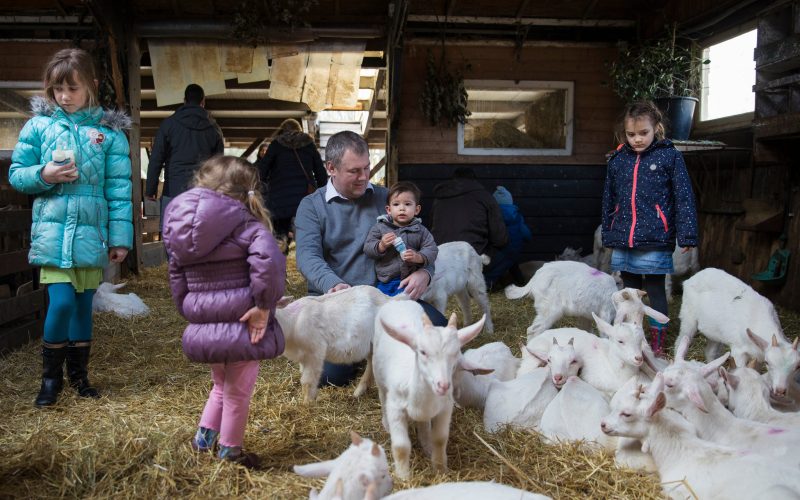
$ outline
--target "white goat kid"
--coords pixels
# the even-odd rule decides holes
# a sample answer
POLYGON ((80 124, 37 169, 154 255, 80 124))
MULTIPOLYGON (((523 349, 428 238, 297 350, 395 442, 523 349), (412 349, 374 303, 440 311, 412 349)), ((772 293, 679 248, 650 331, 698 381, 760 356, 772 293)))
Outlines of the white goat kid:
POLYGON ((749 452, 778 459, 787 465, 800 468, 800 455, 795 451, 800 445, 800 429, 774 426, 735 417, 719 400, 704 377, 715 371, 728 359, 729 352, 700 369, 686 362, 675 362, 662 371, 668 406, 682 414, 697 430, 698 437, 721 445, 744 448, 749 452))
MULTIPOLYGON (((558 390, 570 376, 576 375, 581 367, 572 343, 567 341, 563 347, 554 342, 548 352, 537 352, 536 358, 548 362, 548 367, 524 368, 526 372, 518 374, 515 379, 503 382, 495 381, 491 384, 486 400, 483 419, 486 432, 497 432, 504 425, 510 425, 517 428, 534 429, 538 427, 542 416, 548 405, 556 396, 558 390)), ((523 356, 527 350, 523 345, 523 356)), ((521 365, 520 372, 524 371, 521 365)))
MULTIPOLYGON (((492 482, 449 482, 431 486, 400 491, 384 498, 386 500, 484 500, 488 499, 495 500, 547 500, 551 497, 532 493, 505 485, 492 482)), ((377 500, 377 496, 368 496, 363 500, 377 500)))
POLYGON ((436 271, 430 285, 421 298, 428 302, 440 311, 446 311, 448 296, 455 295, 463 315, 465 324, 472 323, 472 316, 470 308, 470 299, 477 301, 486 318, 485 329, 487 333, 493 333, 493 324, 491 318, 490 305, 482 272, 483 260, 468 243, 461 241, 443 243, 438 248, 439 252, 436 261, 436 271))
POLYGON ((800 413, 785 413, 772 408, 769 399, 769 385, 757 371, 749 367, 738 367, 730 371, 720 368, 721 373, 728 391, 728 408, 737 417, 773 425, 794 428, 800 428, 800 413))
POLYGON ((92 308, 93 312, 110 312, 127 319, 136 316, 148 315, 150 311, 149 307, 134 293, 123 294, 116 292, 125 286, 125 282, 116 285, 106 282, 102 282, 98 287, 93 297, 92 308))
POLYGON ((324 361, 343 364, 351 364, 368 358, 374 327, 374 320, 377 308, 390 301, 407 301, 408 297, 404 293, 391 299, 373 286, 356 286, 335 293, 318 296, 307 296, 290 303, 291 297, 282 298, 276 311, 276 318, 282 328, 285 338, 284 356, 293 361, 300 363, 301 377, 305 403, 312 403, 316 398, 324 361))
POLYGON ((784 406, 796 406, 800 401, 795 400, 798 398, 795 376, 800 368, 800 352, 798 352, 798 336, 787 349, 787 343, 780 342, 776 334, 772 336, 771 343, 767 343, 748 328, 747 333, 751 341, 762 351, 767 370, 764 376, 768 383, 768 387, 772 400, 784 406))
POLYGON ((615 398, 611 405, 611 411, 601 424, 603 432, 612 436, 623 436, 640 439, 655 461, 666 494, 672 498, 726 499, 730 498, 753 499, 796 499, 800 493, 800 483, 794 467, 756 455, 749 455, 733 448, 711 443, 698 438, 693 427, 678 413, 666 408, 666 399, 663 391, 663 378, 658 374, 647 390, 634 379, 625 384, 623 396, 615 398), (692 491, 685 489, 683 484, 688 484, 692 491))
POLYGON ((746 366, 749 360, 765 361, 776 380, 770 387, 773 392, 786 392, 788 375, 786 362, 793 360, 800 361, 797 351, 785 338, 777 315, 771 302, 740 280, 721 270, 714 268, 705 268, 684 283, 683 299, 680 314, 680 331, 678 343, 687 336, 689 344, 698 330, 707 338, 705 351, 706 361, 714 359, 723 345, 729 346, 733 358, 738 366, 746 366), (767 347, 773 336, 776 340, 768 358, 766 357, 767 347))
MULTIPOLYGON (((524 287, 508 286, 505 290, 506 298, 516 299, 528 296, 534 300, 535 318, 526 332, 529 340, 549 328, 564 316, 573 316, 578 318, 581 329, 589 331, 592 327, 591 319, 594 313, 610 323, 617 317, 617 307, 612 296, 618 291, 614 278, 583 263, 570 261, 558 261, 545 264, 524 287)), ((643 314, 653 316, 668 321, 667 317, 641 304, 640 295, 637 303, 642 307, 643 314)))
POLYGON ((433 467, 438 470, 446 470, 446 449, 453 406, 452 385, 453 372, 460 356, 461 347, 478 335, 485 322, 485 315, 475 324, 456 330, 456 315, 452 315, 447 327, 434 327, 419 304, 413 301, 398 301, 388 303, 379 309, 375 319, 375 335, 373 341, 372 366, 381 401, 384 427, 390 433, 395 471, 399 478, 410 478, 410 442, 407 428, 410 421, 416 422, 417 436, 425 451, 431 455, 433 467))
POLYGON ((293 469, 296 474, 310 478, 327 477, 325 485, 319 493, 314 488, 310 491, 309 499, 330 500, 335 498, 345 500, 363 500, 369 487, 374 493, 381 496, 390 494, 393 485, 385 452, 382 447, 368 439, 360 437, 356 432, 351 431, 351 444, 344 452, 334 459, 303 465, 296 465, 293 469))
POLYGON ((608 401, 602 393, 576 376, 570 376, 557 395, 549 404, 542 415, 540 426, 540 432, 549 439, 555 441, 581 441, 592 442, 599 445, 609 451, 614 451, 617 446, 617 439, 609 437, 600 431, 600 420, 610 412, 608 401))
POLYGON ((580 374, 581 378, 610 397, 632 376, 641 374, 640 369, 647 358, 642 348, 647 345, 642 328, 632 323, 609 324, 598 317, 594 316, 598 329, 606 338, 601 338, 582 330, 574 328, 564 328, 549 330, 534 338, 527 344, 527 348, 533 352, 545 350, 555 338, 561 344, 573 339, 576 354, 583 364, 580 374))
POLYGON ((493 342, 474 349, 470 349, 463 353, 463 358, 457 367, 453 377, 454 388, 453 392, 455 401, 459 406, 483 409, 490 385, 493 380, 503 381, 512 379, 516 376, 520 362, 512 353, 509 347, 501 342, 493 342), (473 367, 480 367, 482 373, 476 374, 474 370, 470 370, 463 367, 464 362, 473 367))

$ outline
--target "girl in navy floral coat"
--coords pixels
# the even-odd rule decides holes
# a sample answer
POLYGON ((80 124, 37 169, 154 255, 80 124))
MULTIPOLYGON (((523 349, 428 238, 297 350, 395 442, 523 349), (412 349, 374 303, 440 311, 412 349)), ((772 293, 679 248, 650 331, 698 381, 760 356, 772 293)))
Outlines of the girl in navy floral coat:
MULTIPOLYGON (((697 245, 697 218, 694 197, 689 176, 682 155, 664 135, 663 117, 652 102, 646 101, 630 105, 623 114, 624 141, 609 159, 602 206, 602 231, 603 245, 613 249, 611 267, 612 271, 620 271, 625 286, 647 291, 652 307, 667 316, 668 311, 665 287, 665 275, 673 272, 672 254, 677 243, 685 253, 697 245)), ((651 346, 656 354, 662 353, 666 326, 650 319, 651 346)))

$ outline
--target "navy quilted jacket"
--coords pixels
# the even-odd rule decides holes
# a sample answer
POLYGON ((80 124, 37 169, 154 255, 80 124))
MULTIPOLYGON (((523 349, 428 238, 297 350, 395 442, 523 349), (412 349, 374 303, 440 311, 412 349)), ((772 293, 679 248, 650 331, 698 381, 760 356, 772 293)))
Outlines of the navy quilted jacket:
POLYGON ((620 146, 609 160, 602 205, 602 238, 604 247, 651 249, 674 249, 676 241, 679 247, 694 247, 698 245, 696 207, 690 179, 682 155, 668 139, 653 142, 645 151, 638 154, 626 144, 620 146))

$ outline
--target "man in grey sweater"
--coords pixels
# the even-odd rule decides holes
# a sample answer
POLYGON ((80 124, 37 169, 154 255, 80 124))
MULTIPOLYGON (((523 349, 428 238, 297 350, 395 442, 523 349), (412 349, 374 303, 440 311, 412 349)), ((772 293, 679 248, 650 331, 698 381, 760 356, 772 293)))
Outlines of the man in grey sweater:
MULTIPOLYGON (((357 285, 376 285, 374 262, 362 252, 364 242, 377 217, 385 213, 388 189, 369 183, 370 164, 368 145, 362 136, 349 131, 342 131, 330 137, 326 146, 326 167, 329 177, 327 185, 304 198, 299 205, 295 218, 297 266, 308 282, 309 295, 317 295, 338 291, 357 285)), ((412 299, 418 299, 427 290, 435 267, 431 265, 410 274, 400 284, 412 299)), ((336 365, 326 362, 323 372, 323 381, 336 385, 346 385, 356 376, 354 366, 336 365)), ((445 326, 448 320, 428 303, 420 302, 435 325, 445 326)))

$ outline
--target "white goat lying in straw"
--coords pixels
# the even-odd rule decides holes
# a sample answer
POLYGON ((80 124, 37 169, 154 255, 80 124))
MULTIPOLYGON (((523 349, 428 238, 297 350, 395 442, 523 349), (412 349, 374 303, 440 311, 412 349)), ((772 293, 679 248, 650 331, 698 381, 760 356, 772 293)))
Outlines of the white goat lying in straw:
POLYGON ((643 347, 647 346, 642 328, 634 323, 622 323, 612 325, 595 316, 598 329, 607 338, 601 338, 583 330, 575 328, 564 328, 549 330, 535 337, 526 346, 532 352, 546 350, 555 338, 562 344, 574 339, 575 352, 583 364, 580 374, 581 378, 610 397, 632 376, 640 374, 640 369, 645 361, 652 363, 649 353, 643 351, 643 347))
POLYGON ((362 500, 367 493, 368 486, 372 489, 372 493, 381 496, 389 494, 393 485, 385 452, 382 447, 368 439, 360 437, 356 432, 351 431, 351 444, 344 452, 334 459, 303 465, 296 465, 293 469, 295 473, 305 477, 314 478, 327 476, 326 482, 322 490, 318 493, 315 489, 311 490, 309 498, 321 500, 338 499, 347 500, 362 500))
POLYGON ((516 376, 520 360, 513 355, 509 347, 501 342, 493 342, 476 349, 470 349, 463 353, 463 359, 459 362, 453 377, 453 393, 455 401, 459 406, 483 409, 489 388, 493 380, 505 381, 512 379, 516 376), (479 373, 475 373, 470 367, 480 367, 479 373), (467 367, 462 366, 466 363, 467 367))
POLYGON ((730 498, 753 499, 796 499, 800 493, 800 482, 796 467, 737 449, 711 443, 697 437, 694 428, 678 413, 666 408, 666 399, 663 392, 664 380, 659 373, 647 389, 634 379, 626 383, 612 402, 611 411, 601 422, 602 431, 611 436, 625 436, 640 439, 655 461, 666 494, 673 498, 726 499, 730 498))
POLYGON ((130 318, 134 316, 145 315, 149 314, 150 309, 135 293, 121 294, 115 292, 123 287, 127 284, 125 282, 116 285, 106 282, 104 282, 99 285, 93 298, 93 302, 92 306, 93 312, 110 312, 115 314, 124 318, 130 318))
POLYGON ((376 316, 373 343, 372 368, 380 397, 384 428, 390 433, 395 472, 402 480, 410 477, 410 457, 411 445, 407 426, 411 421, 416 422, 417 436, 424 450, 430 455, 434 469, 445 470, 447 465, 446 448, 454 402, 451 389, 454 368, 461 355, 460 348, 479 334, 484 324, 485 315, 475 324, 456 330, 457 319, 454 313, 446 327, 433 327, 420 305, 413 301, 392 301, 380 308, 376 316))
MULTIPOLYGON (((421 488, 417 488, 401 491, 383 498, 387 500, 509 500, 549 500, 550 497, 532 493, 505 485, 492 482, 449 482, 421 488)), ((368 494, 363 500, 377 500, 379 496, 372 496, 368 494)))
POLYGON ((676 353, 676 360, 662 372, 664 381, 668 407, 680 412, 696 429, 698 437, 721 445, 742 448, 746 448, 748 452, 776 459, 795 468, 800 467, 800 453, 795 452, 800 445, 800 429, 794 428, 773 426, 735 417, 719 400, 704 378, 715 372, 728 358, 729 352, 699 369, 693 365, 682 360, 676 353))
POLYGON ((730 371, 720 368, 728 394, 728 402, 727 406, 736 417, 783 427, 800 428, 800 413, 793 412, 785 413, 772 408, 769 399, 769 385, 757 371, 750 367, 737 367, 730 371))
POLYGON ((770 380, 770 389, 774 396, 785 398, 791 377, 797 370, 800 363, 800 355, 797 351, 797 343, 789 343, 784 335, 777 315, 771 302, 742 281, 719 269, 708 268, 701 271, 684 283, 683 299, 680 314, 680 332, 678 343, 686 336, 689 344, 698 330, 707 338, 705 351, 706 361, 714 359, 723 345, 729 346, 733 358, 738 366, 746 366, 749 360, 766 361, 770 380))
POLYGON ((477 301, 486 318, 485 329, 487 333, 493 333, 493 324, 491 318, 490 305, 482 272, 484 262, 483 257, 478 255, 470 244, 462 241, 443 243, 438 248, 439 252, 436 261, 436 271, 429 287, 421 298, 428 302, 440 311, 446 311, 448 296, 455 295, 461 309, 465 324, 472 323, 470 304, 470 298, 477 301))
POLYGON ((609 437, 600 431, 600 420, 609 413, 609 405, 604 395, 596 389, 576 376, 570 376, 557 395, 548 405, 541 418, 540 431, 547 438, 554 441, 571 440, 593 442, 610 451, 614 451, 617 446, 617 439, 609 437))
POLYGON ((324 361, 343 364, 355 363, 368 357, 374 326, 375 314, 380 306, 391 301, 408 301, 408 296, 403 294, 390 298, 374 287, 363 285, 320 296, 306 296, 291 303, 291 297, 282 298, 276 311, 276 319, 281 326, 285 337, 285 347, 284 356, 293 361, 300 363, 302 384, 305 404, 313 402, 316 398, 324 361))
POLYGON ((520 374, 514 379, 506 381, 493 381, 489 388, 483 417, 484 427, 488 432, 496 432, 506 425, 511 425, 518 428, 533 429, 539 426, 542 415, 550 402, 556 397, 558 390, 570 376, 577 374, 581 367, 571 341, 562 346, 554 341, 547 352, 538 352, 537 356, 548 361, 548 366, 533 369, 520 374))
POLYGON ((662 323, 669 321, 668 317, 643 304, 641 300, 644 292, 629 288, 618 292, 616 284, 612 277, 583 263, 570 261, 558 261, 545 264, 524 287, 508 286, 505 290, 506 298, 516 299, 528 296, 534 300, 535 317, 527 332, 529 340, 549 328, 564 316, 573 316, 578 318, 581 329, 590 331, 592 327, 591 316, 595 313, 606 322, 633 321, 640 325, 644 315, 650 316, 662 323), (635 311, 635 318, 625 318, 635 311), (620 309, 624 302, 632 303, 620 309))

